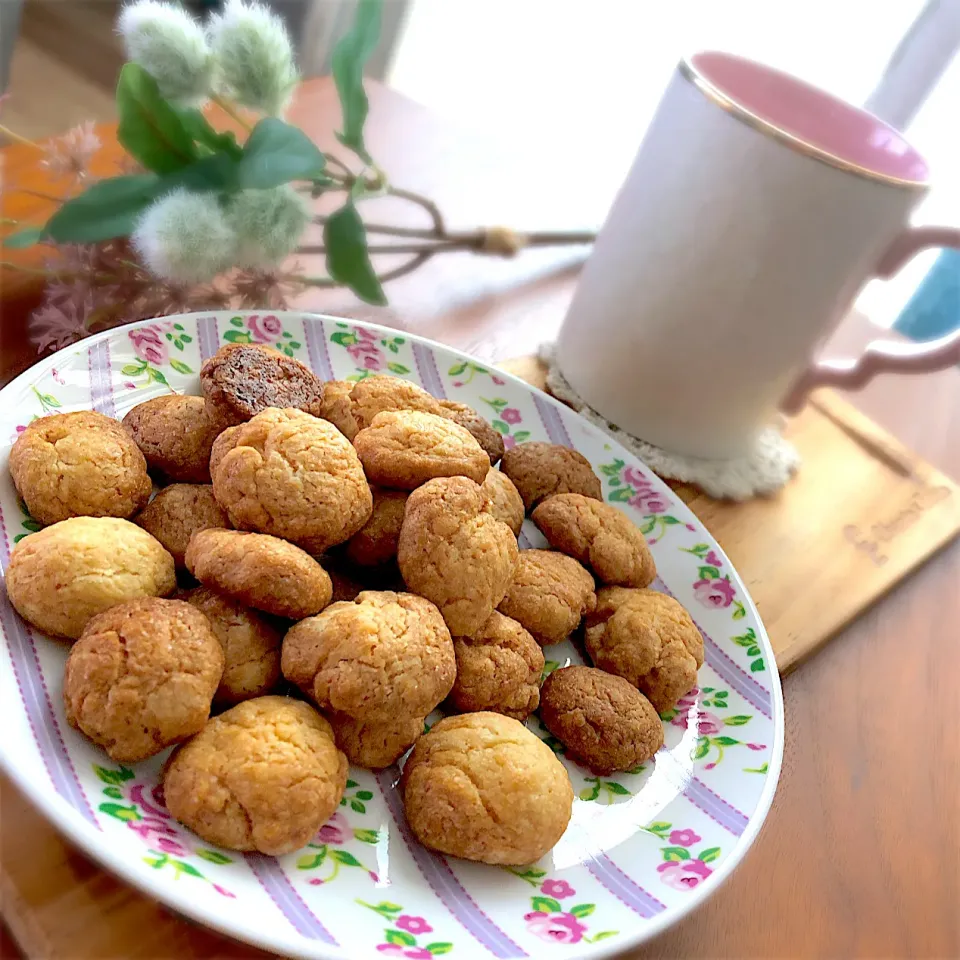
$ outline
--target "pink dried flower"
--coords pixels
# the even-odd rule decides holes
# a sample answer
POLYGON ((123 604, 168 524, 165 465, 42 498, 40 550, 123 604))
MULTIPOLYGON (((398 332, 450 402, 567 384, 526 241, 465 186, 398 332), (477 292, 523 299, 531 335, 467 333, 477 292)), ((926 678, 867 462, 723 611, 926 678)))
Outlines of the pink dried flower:
POLYGON ((231 281, 238 308, 281 310, 288 309, 289 300, 304 289, 304 285, 300 277, 294 275, 300 271, 299 263, 293 266, 293 274, 289 270, 263 269, 247 269, 239 270, 231 281))
POLYGON ((59 303, 46 303, 32 314, 28 326, 31 340, 37 344, 38 354, 52 346, 56 350, 88 335, 87 321, 93 308, 92 299, 86 298, 81 301, 69 299, 59 303))
POLYGON ((65 134, 50 141, 42 146, 47 157, 40 164, 47 169, 54 178, 70 178, 74 183, 89 176, 89 166, 92 159, 102 145, 100 140, 94 131, 94 121, 86 121, 65 134))

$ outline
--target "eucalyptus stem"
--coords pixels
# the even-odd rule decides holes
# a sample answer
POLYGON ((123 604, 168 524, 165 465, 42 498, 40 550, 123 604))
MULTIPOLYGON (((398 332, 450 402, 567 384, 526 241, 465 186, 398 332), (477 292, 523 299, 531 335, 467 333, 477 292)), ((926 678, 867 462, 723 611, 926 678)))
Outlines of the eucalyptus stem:
POLYGON ((233 119, 242 126, 247 133, 252 132, 252 128, 248 122, 242 117, 230 101, 218 94, 214 93, 211 96, 211 100, 219 106, 233 119))
POLYGON ((43 152, 43 147, 36 143, 10 129, 4 125, 0 123, 0 134, 2 134, 19 144, 32 147, 38 151, 43 152))

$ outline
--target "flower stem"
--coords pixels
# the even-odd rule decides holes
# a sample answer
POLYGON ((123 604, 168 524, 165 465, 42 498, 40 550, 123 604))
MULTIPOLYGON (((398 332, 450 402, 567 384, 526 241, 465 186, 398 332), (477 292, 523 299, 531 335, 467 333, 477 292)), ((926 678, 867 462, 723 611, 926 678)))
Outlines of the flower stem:
POLYGON ((51 276, 58 276, 58 272, 54 270, 27 267, 13 262, 4 260, 6 261, 0 261, 0 268, 7 268, 34 275, 51 276))
POLYGON ((6 136, 15 142, 23 145, 32 147, 43 153, 43 147, 36 143, 18 134, 4 125, 0 123, 0 133, 6 136))
POLYGON ((215 93, 211 95, 211 100, 219 106, 233 119, 243 127, 248 133, 252 132, 252 127, 239 113, 231 102, 218 94, 215 93))

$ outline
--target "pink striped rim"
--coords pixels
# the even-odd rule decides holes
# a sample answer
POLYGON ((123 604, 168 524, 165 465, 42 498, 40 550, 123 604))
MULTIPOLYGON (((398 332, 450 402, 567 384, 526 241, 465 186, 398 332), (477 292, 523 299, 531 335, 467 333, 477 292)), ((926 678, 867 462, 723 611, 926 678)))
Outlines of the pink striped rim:
POLYGON ((200 317, 197 322, 197 334, 199 351, 202 363, 216 352, 217 346, 216 321, 215 317, 200 317))
POLYGON ((90 377, 91 397, 91 405, 94 410, 108 416, 115 417, 116 412, 113 397, 113 389, 110 362, 110 353, 108 340, 104 339, 88 349, 88 369, 90 377))
POLYGON ((395 766, 377 773, 377 780, 386 803, 401 836, 425 881, 437 898, 458 922, 483 946, 498 958, 525 957, 529 955, 498 927, 477 904, 455 876, 444 858, 431 853, 414 838, 407 823, 400 798, 394 784, 400 773, 395 766))
POLYGON ((319 940, 330 945, 339 946, 338 942, 301 898, 274 858, 258 854, 247 853, 244 858, 251 870, 278 909, 299 934, 308 939, 319 940))
POLYGON ((435 353, 430 347, 418 342, 412 342, 412 350, 421 380, 426 390, 438 399, 446 399, 446 392, 437 366, 435 353))
POLYGON ((335 378, 328 347, 325 327, 322 319, 304 316, 302 320, 304 333, 304 338, 312 368, 323 380, 331 380, 335 378))
POLYGON ((584 865, 590 872, 606 889, 637 914, 644 918, 650 918, 666 909, 666 905, 636 883, 626 874, 604 853, 585 859, 584 865))
POLYGON ((666 749, 662 748, 656 755, 656 762, 659 769, 663 770, 671 782, 682 788, 683 795, 695 806, 725 830, 736 836, 741 836, 749 824, 749 817, 717 794, 696 777, 691 775, 666 749))
POLYGON ((574 447, 558 407, 539 391, 533 389, 532 394, 534 402, 551 442, 566 447, 574 447))

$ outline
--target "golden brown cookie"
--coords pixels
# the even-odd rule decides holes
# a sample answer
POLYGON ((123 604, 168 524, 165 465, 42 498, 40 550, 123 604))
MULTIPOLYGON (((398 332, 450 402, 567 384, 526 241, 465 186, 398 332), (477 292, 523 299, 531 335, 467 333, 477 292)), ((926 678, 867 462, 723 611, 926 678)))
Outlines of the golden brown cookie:
POLYGON ((554 551, 529 549, 521 551, 513 580, 498 609, 524 626, 542 646, 561 642, 571 635, 579 625, 583 615, 592 611, 596 603, 594 578, 575 559, 554 551))
POLYGON ((597 667, 624 678, 644 693, 659 713, 674 707, 679 699, 696 685, 698 670, 704 659, 703 638, 688 613, 680 603, 668 596, 652 590, 609 587, 597 591, 597 608, 586 620, 585 643, 587 652, 597 667))
POLYGON ((383 375, 364 378, 354 386, 351 395, 354 414, 358 428, 362 430, 372 425, 374 418, 381 412, 414 411, 443 416, 444 412, 439 402, 434 397, 412 382, 395 377, 383 375))
POLYGON ((290 540, 315 556, 348 539, 366 523, 372 511, 372 494, 353 446, 332 424, 299 410, 270 408, 239 427, 227 440, 215 444, 215 465, 212 477, 215 496, 237 529, 253 530, 290 540))
POLYGON ((577 494, 560 494, 549 498, 534 510, 532 518, 551 546, 571 556, 592 570, 602 583, 635 587, 646 587, 656 577, 656 566, 643 535, 627 516, 611 505, 577 494))
POLYGON ((323 402, 323 383, 305 364, 267 346, 256 344, 229 344, 222 347, 202 365, 200 375, 201 389, 212 419, 225 425, 242 423, 269 408, 295 408, 318 416, 323 402))
POLYGON ((522 721, 538 707, 540 678, 544 667, 544 656, 536 641, 518 622, 495 611, 474 637, 454 637, 454 646, 457 664, 457 678, 448 700, 458 712, 493 711, 522 721))
POLYGON ((46 525, 79 516, 128 518, 148 502, 152 488, 143 454, 118 421, 90 410, 44 417, 31 422, 17 439, 10 452, 9 467, 14 484, 31 515, 38 523, 46 525))
POLYGON ((185 568, 184 554, 193 534, 204 529, 230 527, 229 519, 214 497, 211 484, 173 484, 160 490, 156 497, 138 514, 133 518, 134 522, 156 538, 173 557, 178 568, 185 568))
POLYGON ((323 400, 317 412, 318 416, 330 422, 339 429, 348 440, 353 441, 359 429, 353 410, 353 403, 350 395, 356 384, 349 381, 337 380, 324 382, 323 400))
POLYGON ((318 613, 331 601, 332 586, 329 576, 313 558, 295 545, 268 535, 226 530, 210 530, 199 531, 191 540, 186 551, 185 560, 188 570, 203 584, 226 594, 244 604, 277 616, 299 619, 318 613))
POLYGON ((484 498, 480 487, 466 477, 431 480, 413 492, 408 499, 398 547, 398 564, 408 588, 436 604, 454 636, 472 636, 480 629, 503 598, 514 575, 519 553, 516 539, 508 526, 484 511, 484 498))
POLYGON ((544 682, 541 691, 540 717, 544 725, 565 747, 568 755, 587 766, 595 775, 604 776, 633 769, 649 760, 664 743, 664 731, 660 718, 648 699, 625 679, 592 667, 574 665, 555 670, 544 682))
POLYGON ((209 716, 212 700, 223 673, 224 655, 206 617, 191 605, 177 600, 143 598, 116 605, 91 619, 71 649, 65 665, 63 693, 67 721, 105 749, 111 759, 121 762, 141 761, 202 730, 209 716))
POLYGON ((173 754, 163 773, 164 796, 169 813, 209 843, 238 851, 257 851, 272 856, 287 854, 307 844, 337 809, 346 785, 347 758, 336 748, 330 724, 308 704, 285 697, 269 696, 246 701, 212 719, 203 731, 173 754))
POLYGON ((451 636, 434 604, 412 594, 387 591, 363 591, 353 603, 334 603, 320 614, 293 625, 284 638, 282 652, 282 674, 313 698, 320 708, 358 719, 388 721, 426 717, 447 695, 454 682, 456 665, 451 636))
POLYGON ((338 746, 345 754, 350 763, 366 769, 379 770, 387 767, 394 763, 413 745, 423 732, 425 717, 391 720, 359 720, 339 714, 330 714, 330 720, 338 746))
POLYGON ((513 481, 521 496, 528 512, 544 499, 554 494, 575 493, 598 499, 602 497, 601 485, 588 460, 577 451, 556 444, 535 441, 517 445, 504 454, 500 469, 513 481))
POLYGON ((150 469, 158 472, 171 480, 189 483, 210 483, 209 463, 212 444, 225 424, 209 417, 204 398, 190 395, 171 394, 150 399, 132 408, 122 420, 143 454, 150 469))
POLYGON ((446 416, 466 429, 471 433, 488 456, 491 465, 495 465, 502 457, 504 453, 504 442, 502 437, 481 414, 468 405, 448 400, 439 401, 442 415, 446 416))
POLYGON ((403 521, 405 506, 408 496, 408 492, 373 488, 373 511, 368 521, 346 544, 346 556, 353 563, 359 566, 377 566, 395 560, 398 541, 403 521))
POLYGON ((282 635, 275 625, 262 615, 225 595, 206 587, 202 586, 183 593, 180 598, 193 606, 206 616, 224 652, 225 663, 223 673, 214 700, 218 705, 230 705, 269 693, 276 687, 280 679, 280 654, 282 635))
POLYGON ((491 469, 480 486, 485 498, 484 510, 507 524, 513 531, 516 537, 520 534, 525 516, 523 501, 513 483, 501 470, 491 469))
POLYGON ((217 436, 212 445, 209 463, 209 470, 211 478, 219 467, 220 462, 225 454, 231 450, 235 444, 235 437, 240 428, 240 425, 235 425, 226 428, 217 436))
POLYGON ((479 484, 490 469, 489 459, 472 435, 453 421, 441 416, 413 411, 378 413, 371 425, 357 433, 354 444, 370 483, 390 488, 412 490, 433 478, 460 476, 467 477, 479 484))
POLYGON ((131 522, 115 518, 80 517, 62 521, 26 537, 14 546, 6 573, 6 587, 11 604, 23 618, 46 633, 76 639, 93 616, 117 604, 142 597, 166 596, 176 588, 174 560, 155 538, 131 522))
POLYGON ((519 722, 497 713, 481 712, 443 719, 417 742, 404 767, 400 785, 406 816, 413 833, 424 846, 445 854, 490 864, 521 865, 532 864, 551 849, 563 834, 571 816, 573 793, 568 774, 551 749, 519 722))

